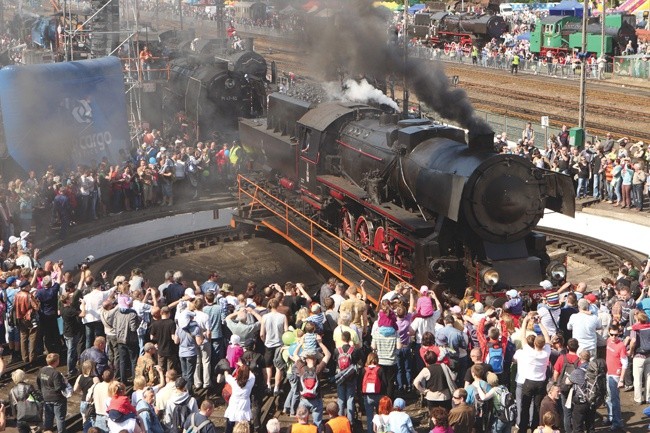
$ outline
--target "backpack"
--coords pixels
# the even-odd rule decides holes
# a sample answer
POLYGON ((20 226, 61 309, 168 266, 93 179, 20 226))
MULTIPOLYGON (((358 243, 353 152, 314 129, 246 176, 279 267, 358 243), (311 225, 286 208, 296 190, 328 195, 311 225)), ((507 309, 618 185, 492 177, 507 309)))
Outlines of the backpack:
POLYGON ((480 341, 479 343, 476 327, 470 323, 465 323, 465 331, 467 335, 468 339, 467 350, 470 351, 474 348, 480 348, 480 341))
POLYGON ((379 394, 381 391, 381 382, 379 377, 379 373, 380 367, 378 366, 372 367, 368 366, 370 367, 366 367, 362 381, 362 393, 367 394, 379 394))
POLYGON ((301 397, 308 399, 312 399, 318 397, 318 388, 319 382, 315 368, 304 368, 303 373, 300 377, 301 389, 301 397))
POLYGON ((585 378, 584 383, 580 386, 574 384, 574 399, 581 404, 588 403, 593 408, 597 408, 604 404, 607 391, 606 374, 606 364, 604 360, 600 359, 595 359, 590 362, 585 370, 585 378))
POLYGON ((503 372, 504 358, 503 350, 501 346, 495 347, 492 343, 488 349, 487 363, 491 366, 494 373, 496 374, 500 374, 503 372))
POLYGON ((193 413, 189 407, 189 403, 190 397, 182 403, 176 404, 172 412, 171 419, 171 425, 169 431, 171 433, 181 433, 185 430, 183 427, 187 418, 193 413))
POLYGON ((569 382, 569 384, 566 383, 572 372, 578 367, 579 363, 579 358, 573 363, 568 362, 567 354, 563 354, 563 365, 562 369, 558 378, 558 383, 560 390, 564 395, 568 394, 572 386, 569 382))
POLYGON ((479 395, 478 391, 474 391, 474 399, 472 405, 475 411, 475 427, 477 432, 485 432, 489 431, 489 427, 491 423, 491 416, 493 409, 491 400, 482 400, 479 395))
POLYGON ((354 346, 350 345, 347 352, 343 351, 342 347, 337 348, 338 352, 338 356, 337 360, 338 370, 340 372, 346 370, 351 364, 351 355, 354 350, 354 346))
POLYGON ((515 423, 517 418, 518 411, 517 410, 516 402, 508 388, 502 385, 497 387, 495 392, 498 398, 494 400, 494 411, 499 420, 505 423, 515 423))
POLYGON ((190 417, 190 425, 186 430, 185 428, 184 433, 199 433, 203 427, 207 426, 210 422, 208 418, 197 426, 194 422, 196 413, 193 413, 190 417))

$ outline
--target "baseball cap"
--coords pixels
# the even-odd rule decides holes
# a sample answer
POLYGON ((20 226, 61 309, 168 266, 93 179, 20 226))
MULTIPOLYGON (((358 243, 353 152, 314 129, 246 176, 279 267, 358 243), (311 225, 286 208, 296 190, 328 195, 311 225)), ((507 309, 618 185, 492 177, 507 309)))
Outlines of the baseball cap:
POLYGON ((592 304, 597 302, 597 297, 592 293, 591 293, 587 295, 583 298, 585 299, 592 304))
POLYGON ((11 285, 14 284, 17 279, 15 276, 9 276, 6 281, 7 285, 11 285))
POLYGON ((454 314, 458 314, 462 312, 460 306, 456 305, 450 308, 450 312, 454 314))
POLYGON ((480 314, 482 314, 484 311, 484 306, 482 303, 478 302, 477 301, 474 305, 474 312, 480 314))
POLYGON ((311 312, 314 313, 320 313, 321 311, 321 306, 319 304, 315 304, 311 306, 311 312))
POLYGON ((518 297, 518 291, 514 289, 513 289, 506 291, 506 296, 511 297, 509 298, 514 298, 518 297))
POLYGON ((19 284, 20 289, 21 288, 28 286, 31 283, 27 280, 25 280, 23 281, 19 284))
POLYGON ((402 410, 404 409, 406 404, 404 399, 400 398, 397 398, 393 403, 393 408, 400 409, 398 410, 402 410))
POLYGON ((194 290, 191 288, 187 288, 184 293, 184 295, 189 297, 193 299, 196 297, 194 290))
POLYGON ((544 280, 539 283, 539 284, 543 289, 548 290, 552 289, 553 288, 553 284, 548 280, 544 280))
POLYGON ((425 294, 429 292, 429 288, 426 285, 422 285, 420 289, 420 293, 425 294))

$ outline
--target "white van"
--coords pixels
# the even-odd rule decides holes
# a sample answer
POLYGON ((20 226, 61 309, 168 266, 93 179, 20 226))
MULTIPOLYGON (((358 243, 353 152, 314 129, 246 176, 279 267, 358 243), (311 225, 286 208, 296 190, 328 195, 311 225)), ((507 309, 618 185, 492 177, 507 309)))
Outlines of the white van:
POLYGON ((513 16, 513 9, 511 4, 509 3, 503 3, 499 5, 500 14, 505 18, 508 18, 513 16))

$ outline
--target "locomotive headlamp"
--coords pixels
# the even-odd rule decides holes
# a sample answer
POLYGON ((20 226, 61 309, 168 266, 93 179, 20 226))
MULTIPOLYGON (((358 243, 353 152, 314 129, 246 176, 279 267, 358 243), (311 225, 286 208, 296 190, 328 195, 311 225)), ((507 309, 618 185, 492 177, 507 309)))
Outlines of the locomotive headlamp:
POLYGON ((483 280, 484 283, 489 286, 493 286, 497 284, 499 281, 499 274, 495 269, 491 268, 486 268, 481 272, 481 276, 483 280))
POLYGON ((548 266, 546 270, 547 275, 550 280, 555 283, 559 282, 564 280, 567 274, 567 270, 566 266, 562 263, 557 261, 552 261, 548 266))
POLYGON ((231 89, 234 88, 235 84, 235 80, 231 78, 227 78, 229 79, 226 79, 224 84, 227 89, 231 89))

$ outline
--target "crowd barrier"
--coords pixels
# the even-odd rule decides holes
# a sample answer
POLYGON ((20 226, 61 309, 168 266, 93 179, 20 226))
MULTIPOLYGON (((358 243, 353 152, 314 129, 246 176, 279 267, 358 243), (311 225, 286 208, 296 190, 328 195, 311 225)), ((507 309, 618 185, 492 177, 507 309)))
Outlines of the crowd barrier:
MULTIPOLYGON (((542 60, 537 60, 531 61, 524 59, 519 62, 518 73, 525 73, 565 78, 566 79, 580 79, 580 66, 574 67, 568 64, 547 64, 542 60)), ((409 48, 409 55, 427 60, 434 60, 453 63, 472 64, 472 59, 468 52, 462 50, 446 49, 438 49, 421 46, 413 46, 409 48)), ((478 63, 474 66, 483 68, 498 69, 510 72, 511 64, 511 60, 505 56, 501 55, 496 57, 478 57, 478 63)), ((587 79, 605 79, 611 77, 612 73, 612 64, 607 64, 603 71, 599 72, 597 65, 587 65, 587 79)))

